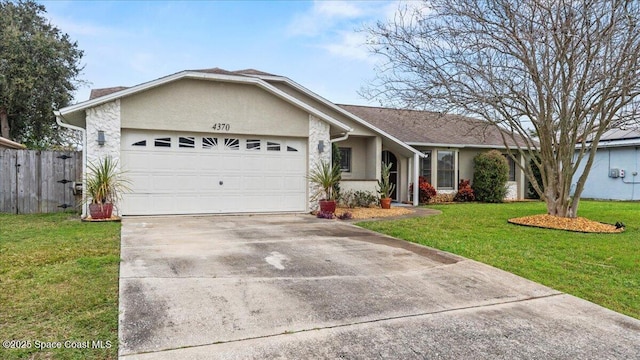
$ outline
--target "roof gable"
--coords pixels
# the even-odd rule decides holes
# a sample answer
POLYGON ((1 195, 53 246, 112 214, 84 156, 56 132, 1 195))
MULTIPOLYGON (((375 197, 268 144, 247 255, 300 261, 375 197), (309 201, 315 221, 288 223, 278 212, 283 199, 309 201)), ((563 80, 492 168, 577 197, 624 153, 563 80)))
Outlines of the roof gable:
POLYGON ((217 68, 193 71, 183 71, 131 87, 127 88, 123 87, 102 89, 102 96, 98 97, 73 105, 66 107, 54 112, 59 121, 74 126, 85 127, 85 110, 102 104, 135 94, 172 82, 183 79, 192 79, 254 85, 291 104, 326 122, 347 132, 353 131, 349 126, 327 115, 307 104, 285 93, 257 76, 237 74, 217 68))

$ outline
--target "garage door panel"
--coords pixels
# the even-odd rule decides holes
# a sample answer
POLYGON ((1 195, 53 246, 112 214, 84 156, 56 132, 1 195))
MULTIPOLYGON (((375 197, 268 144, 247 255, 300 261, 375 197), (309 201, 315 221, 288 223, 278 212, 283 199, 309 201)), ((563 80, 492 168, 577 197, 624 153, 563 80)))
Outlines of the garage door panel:
POLYGON ((258 137, 245 138, 195 134, 156 134, 124 130, 122 145, 122 165, 132 183, 132 193, 125 194, 122 204, 122 213, 127 215, 219 213, 253 212, 306 211, 306 139, 262 139, 258 137), (193 147, 179 147, 181 137, 194 138, 193 147), (153 141, 158 138, 169 139, 170 147, 155 147, 153 141), (202 143, 210 145, 211 141, 203 138, 217 138, 217 146, 204 147, 202 143), (147 146, 131 145, 142 140, 147 139, 147 146))

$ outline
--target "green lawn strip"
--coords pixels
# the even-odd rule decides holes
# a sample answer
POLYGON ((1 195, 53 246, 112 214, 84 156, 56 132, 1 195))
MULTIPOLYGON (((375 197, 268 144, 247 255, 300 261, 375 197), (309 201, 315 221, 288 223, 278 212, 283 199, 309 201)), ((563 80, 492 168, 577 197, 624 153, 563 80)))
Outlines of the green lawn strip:
POLYGON ((77 215, 65 213, 35 215, 18 215, 0 214, 0 318, 0 340, 30 340, 33 346, 29 349, 0 349, 1 359, 29 358, 34 359, 117 359, 119 241, 120 223, 82 223, 77 215), (64 341, 78 342, 81 347, 85 341, 100 341, 111 343, 111 348, 97 349, 82 349, 64 348, 64 341), (63 342, 63 349, 39 350, 35 348, 35 340, 46 342, 63 342))
POLYGON ((615 202, 581 201, 579 216, 607 223, 624 222, 627 226, 625 232, 620 234, 588 234, 520 226, 506 223, 509 218, 546 213, 545 205, 540 202, 493 204, 473 203, 429 206, 442 211, 441 215, 395 221, 363 222, 357 225, 379 232, 453 253, 497 267, 561 291, 583 298, 611 309, 640 319, 640 212, 640 202, 615 202))

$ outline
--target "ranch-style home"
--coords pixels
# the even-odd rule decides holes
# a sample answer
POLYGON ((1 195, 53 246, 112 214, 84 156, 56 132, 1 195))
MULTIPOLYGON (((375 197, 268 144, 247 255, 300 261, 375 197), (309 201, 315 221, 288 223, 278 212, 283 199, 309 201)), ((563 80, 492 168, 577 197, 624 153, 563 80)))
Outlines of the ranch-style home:
MULTIPOLYGON (((473 178, 472 156, 484 150, 504 147, 496 130, 478 127, 484 122, 467 118, 426 112, 343 105, 336 105, 289 79, 255 70, 228 71, 216 68, 184 71, 128 88, 122 87, 94 90, 90 100, 56 110, 58 124, 83 132, 84 166, 107 156, 117 159, 132 185, 117 208, 119 215, 143 215, 221 213, 307 212, 316 208, 312 186, 306 177, 319 161, 330 161, 332 143, 336 143, 342 154, 342 189, 375 191, 383 161, 393 163, 392 179, 397 185, 394 200, 418 204, 417 194, 409 194, 409 186, 424 175, 440 192, 456 192, 459 179, 473 178)), ((512 166, 509 198, 524 198, 524 176, 512 166)))

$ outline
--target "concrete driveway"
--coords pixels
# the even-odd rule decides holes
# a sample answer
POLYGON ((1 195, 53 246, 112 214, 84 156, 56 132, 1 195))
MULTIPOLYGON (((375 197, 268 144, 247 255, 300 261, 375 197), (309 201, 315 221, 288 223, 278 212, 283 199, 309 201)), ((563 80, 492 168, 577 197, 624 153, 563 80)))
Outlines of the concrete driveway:
POLYGON ((640 321, 631 318, 483 264, 381 235, 338 221, 319 220, 308 215, 277 216, 228 216, 124 218, 122 230, 119 337, 121 359, 157 359, 338 358, 359 359, 382 358, 420 359, 431 358, 456 359, 464 358, 613 359, 640 358, 640 321))

